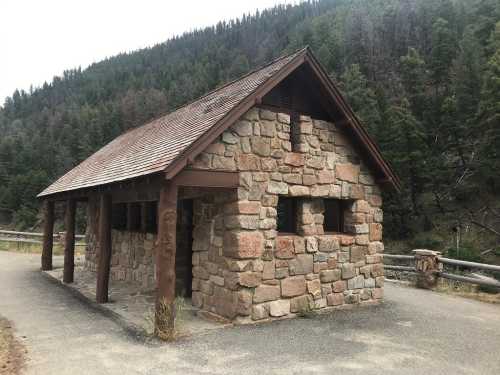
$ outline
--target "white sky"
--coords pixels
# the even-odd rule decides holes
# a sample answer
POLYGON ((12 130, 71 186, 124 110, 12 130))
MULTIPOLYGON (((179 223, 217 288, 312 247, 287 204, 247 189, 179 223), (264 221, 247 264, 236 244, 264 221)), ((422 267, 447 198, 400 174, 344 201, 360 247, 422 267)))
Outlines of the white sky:
POLYGON ((31 84, 35 87, 40 86, 46 81, 50 82, 55 75, 61 75, 64 70, 80 66, 83 68, 106 57, 156 44, 182 32, 214 24, 221 20, 228 20, 256 10, 271 7, 279 3, 297 3, 291 0, 214 0, 210 1, 178 0, 173 1, 149 0, 132 1, 128 0, 87 0, 83 1, 67 0, 1 0, 0 9, 0 106, 6 96, 10 96, 16 88, 28 91, 31 84))

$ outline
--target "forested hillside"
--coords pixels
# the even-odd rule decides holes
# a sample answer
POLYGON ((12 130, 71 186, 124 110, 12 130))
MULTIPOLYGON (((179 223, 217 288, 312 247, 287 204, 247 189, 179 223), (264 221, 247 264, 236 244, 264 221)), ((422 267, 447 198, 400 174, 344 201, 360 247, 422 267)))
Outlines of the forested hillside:
POLYGON ((86 69, 69 70, 49 83, 30 92, 16 91, 0 108, 0 212, 18 228, 30 228, 37 224, 38 203, 34 196, 50 182, 122 132, 162 113, 167 112, 227 81, 282 54, 309 45, 341 89, 403 181, 404 189, 400 195, 388 194, 385 201, 386 235, 395 238, 410 238, 422 232, 439 228, 440 223, 456 222, 466 227, 482 225, 485 232, 500 231, 498 195, 500 190, 500 2, 492 0, 321 0, 294 6, 281 6, 226 23, 188 33, 151 48, 117 56, 95 64, 86 69))

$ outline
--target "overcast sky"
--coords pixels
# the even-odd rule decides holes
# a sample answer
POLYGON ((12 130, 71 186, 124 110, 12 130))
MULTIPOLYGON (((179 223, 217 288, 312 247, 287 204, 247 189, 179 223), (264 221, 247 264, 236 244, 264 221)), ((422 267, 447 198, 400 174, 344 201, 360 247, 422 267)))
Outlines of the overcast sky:
POLYGON ((31 84, 35 87, 51 81, 53 75, 61 75, 64 70, 80 66, 84 68, 90 64, 121 52, 129 51, 153 45, 186 31, 214 24, 220 20, 228 20, 259 9, 267 8, 279 3, 297 3, 292 0, 177 0, 173 1, 149 0, 87 0, 83 1, 67 0, 1 0, 0 13, 0 105, 4 103, 4 98, 11 95, 16 88, 28 90, 31 84))

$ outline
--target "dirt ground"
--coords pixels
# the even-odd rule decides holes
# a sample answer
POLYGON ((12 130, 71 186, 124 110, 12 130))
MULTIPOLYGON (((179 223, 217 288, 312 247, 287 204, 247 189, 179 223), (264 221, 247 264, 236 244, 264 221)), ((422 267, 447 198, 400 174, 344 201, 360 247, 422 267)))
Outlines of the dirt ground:
POLYGON ((10 322, 0 316, 0 375, 14 375, 19 374, 24 365, 26 350, 20 342, 15 339, 13 332, 13 328, 10 322))

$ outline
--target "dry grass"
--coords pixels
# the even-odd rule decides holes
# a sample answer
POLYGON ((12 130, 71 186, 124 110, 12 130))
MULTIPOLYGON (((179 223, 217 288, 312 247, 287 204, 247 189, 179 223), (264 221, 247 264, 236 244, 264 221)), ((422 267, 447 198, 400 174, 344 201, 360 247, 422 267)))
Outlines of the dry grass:
POLYGON ((15 338, 13 334, 13 329, 11 323, 0 316, 0 375, 12 375, 19 374, 24 364, 26 350, 15 338))
POLYGON ((500 293, 488 293, 482 292, 478 290, 477 286, 471 284, 467 284, 446 280, 442 280, 435 289, 435 291, 448 294, 465 298, 472 299, 483 302, 496 304, 500 304, 500 293))
MULTIPOLYGON (((175 323, 171 322, 163 327, 162 332, 155 332, 155 309, 154 307, 147 312, 145 316, 146 324, 146 331, 148 335, 157 337, 165 341, 172 341, 187 334, 182 330, 183 322, 183 316, 185 313, 186 303, 184 297, 176 297, 175 302, 175 323)), ((171 314, 169 308, 166 304, 162 304, 163 321, 169 322, 171 314)))

